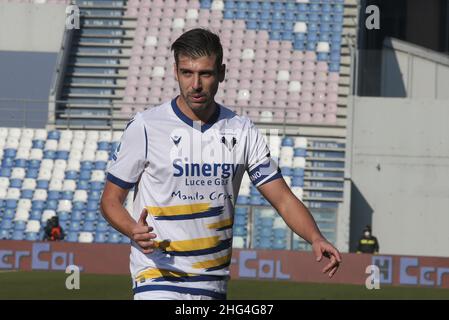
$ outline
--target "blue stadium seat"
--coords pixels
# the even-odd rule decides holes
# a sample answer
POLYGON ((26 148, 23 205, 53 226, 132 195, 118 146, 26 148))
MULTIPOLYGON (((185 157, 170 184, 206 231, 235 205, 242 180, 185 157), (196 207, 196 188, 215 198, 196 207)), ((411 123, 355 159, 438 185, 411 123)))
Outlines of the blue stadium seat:
MULTIPOLYGON (((104 182, 98 181, 92 181, 90 184, 90 188, 92 193, 93 192, 99 193, 99 191, 103 190, 104 184, 104 182)), ((98 197, 96 196, 91 199, 100 199, 101 194, 99 194, 98 197)))
POLYGON ((98 201, 101 197, 101 191, 97 191, 102 189, 102 187, 101 186, 98 190, 94 189, 93 188, 94 183, 92 181, 91 186, 91 190, 88 196, 88 200, 90 201, 94 201, 98 202, 98 201))
POLYGON ((45 201, 41 200, 32 200, 32 210, 43 210, 45 207, 45 201))
POLYGON ((77 210, 73 209, 71 213, 71 219, 72 221, 76 221, 79 222, 83 220, 83 211, 79 210, 77 210))
POLYGON ((65 211, 60 211, 62 212, 58 212, 58 215, 60 222, 64 222, 68 221, 70 217, 69 213, 65 211))
POLYGON ((98 243, 105 243, 106 241, 106 233, 104 232, 98 232, 98 230, 95 234, 95 239, 94 241, 98 243))
POLYGON ((45 146, 45 141, 43 140, 33 140, 32 143, 32 148, 35 149, 41 149, 43 150, 45 146))
POLYGON ((65 240, 69 242, 77 242, 78 240, 78 233, 74 231, 72 232, 68 232, 67 236, 65 240))
POLYGON ((34 190, 26 189, 25 189, 21 191, 21 198, 26 199, 32 199, 34 192, 34 190))
POLYGON ((47 139, 50 140, 58 140, 59 142, 60 136, 60 132, 56 130, 53 130, 49 132, 48 133, 47 139))
POLYGON ((290 167, 281 167, 281 172, 283 176, 292 176, 293 174, 293 169, 290 167))
POLYGON ((99 206, 99 205, 98 201, 94 200, 90 201, 88 201, 86 210, 89 211, 91 211, 96 212, 99 206))
POLYGON ((286 250, 287 248, 286 241, 284 240, 278 239, 274 239, 272 244, 272 248, 278 250, 286 250))
POLYGON ((69 227, 69 232, 76 232, 80 231, 81 227, 80 228, 80 223, 78 221, 74 221, 72 216, 72 220, 69 227))
POLYGON ((47 200, 59 200, 61 198, 60 191, 52 190, 50 190, 47 195, 47 200))
POLYGON ((36 181, 37 185, 36 184, 38 190, 39 189, 43 189, 47 190, 49 186, 49 180, 43 180, 41 179, 36 181))
POLYGON ((67 151, 57 151, 56 155, 56 159, 67 160, 69 159, 69 152, 67 151))
POLYGON ((10 237, 10 233, 9 231, 4 229, 0 229, 0 240, 8 240, 10 237))
POLYGON ((61 195, 61 199, 66 200, 72 200, 73 198, 74 192, 72 191, 62 191, 61 195))
POLYGON ((29 219, 32 220, 40 220, 42 216, 42 210, 36 209, 32 209, 30 213, 30 215, 29 219))
POLYGON ((301 176, 294 176, 291 180, 291 186, 294 187, 303 187, 304 185, 304 178, 301 176))
POLYGON ((110 151, 110 145, 109 143, 104 141, 99 141, 101 142, 98 142, 97 146, 97 150, 102 151, 110 151))
POLYGON ((23 231, 21 230, 15 230, 12 234, 11 239, 14 240, 24 240, 25 236, 23 231))
POLYGON ((272 236, 272 232, 271 227, 265 227, 260 230, 259 235, 262 237, 270 237, 272 236))
POLYGON ((287 232, 287 230, 285 229, 280 228, 277 228, 273 229, 273 235, 275 239, 283 239, 285 240, 287 232))
POLYGON ((234 225, 237 226, 246 226, 247 222, 246 216, 241 215, 237 215, 235 216, 234 225))
POLYGON ((85 170, 81 169, 79 177, 79 180, 90 180, 91 176, 91 170, 85 170))
POLYGON ((92 161, 81 161, 80 166, 81 164, 80 169, 83 170, 92 170, 94 169, 94 165, 92 161))
POLYGON ((122 235, 121 237, 121 241, 120 243, 126 244, 130 244, 131 242, 131 240, 126 236, 122 235))
POLYGON ((17 220, 19 221, 15 221, 14 226, 14 230, 17 231, 24 231, 26 227, 26 223, 25 221, 17 220))
POLYGON ((272 6, 270 2, 268 1, 262 1, 261 4, 261 9, 265 11, 270 11, 272 10, 272 6))
POLYGON ((0 171, 0 176, 3 177, 8 177, 8 179, 11 175, 11 168, 3 167, 2 167, 0 171))
POLYGON ((65 179, 68 180, 77 180, 78 178, 78 173, 79 172, 75 171, 69 170, 71 171, 66 171, 65 174, 65 179))
POLYGON ((0 223, 0 229, 8 230, 13 228, 13 220, 11 219, 3 218, 1 222, 0 223))
POLYGON ((301 176, 304 177, 304 168, 294 168, 293 171, 293 177, 297 176, 301 176))
POLYGON ((14 158, 15 158, 17 153, 17 149, 9 148, 5 149, 4 148, 4 153, 3 157, 6 157, 3 159, 9 159, 11 162, 11 167, 13 164, 14 158))
POLYGON ((251 20, 246 22, 246 28, 249 30, 258 30, 259 28, 258 22, 253 20, 251 20))
POLYGON ((251 199, 247 196, 243 196, 239 195, 237 199, 237 204, 240 205, 245 205, 249 204, 250 200, 251 199))
POLYGON ((250 204, 255 205, 261 205, 261 199, 259 195, 252 195, 250 200, 250 204))
POLYGON ((16 209, 17 207, 18 200, 12 199, 6 199, 6 208, 12 209, 16 209))
POLYGON ((121 240, 121 236, 120 234, 116 232, 111 232, 113 233, 109 233, 108 239, 108 243, 119 243, 121 240))
MULTIPOLYGON (((24 177, 28 178, 37 179, 39 170, 35 168, 28 168, 27 172, 26 170, 26 176, 24 177)), ((39 164, 40 166, 40 163, 39 164)))
POLYGON ((53 200, 54 199, 50 200, 47 200, 45 208, 49 210, 57 210, 58 204, 58 200, 53 200))
POLYGON ((96 211, 87 211, 85 215, 85 221, 95 221, 97 220, 97 216, 96 211))
POLYGON ((85 210, 86 204, 84 202, 76 201, 77 202, 72 202, 72 206, 73 210, 78 210, 82 211, 85 210))
POLYGON ((96 231, 99 232, 104 232, 108 230, 108 224, 106 222, 102 221, 98 222, 98 223, 96 227, 96 231))
POLYGON ((23 180, 21 179, 10 179, 10 183, 9 187, 12 188, 19 188, 19 190, 22 186, 22 184, 23 180))
POLYGON ((15 159, 14 162, 14 167, 25 168, 29 167, 28 166, 27 161, 26 159, 15 159))
POLYGON ((34 232, 29 232, 25 233, 25 240, 31 241, 35 241, 39 240, 39 234, 34 232))
POLYGON ((267 238, 261 238, 259 243, 259 247, 265 249, 271 249, 273 244, 272 243, 271 239, 267 238))
POLYGON ((94 232, 96 228, 95 227, 95 226, 94 222, 90 221, 85 221, 82 227, 82 230, 85 232, 94 232))
POLYGON ((39 169, 41 164, 41 160, 32 159, 28 161, 28 169, 39 169))
POLYGON ((96 161, 94 164, 94 169, 97 170, 105 170, 107 166, 107 162, 103 161, 96 161))
POLYGON ((3 217, 5 219, 14 219, 16 210, 17 209, 7 208, 4 210, 3 217))
POLYGON ((80 190, 89 190, 90 186, 90 185, 89 181, 85 180, 78 180, 77 185, 77 189, 80 190))
POLYGON ((200 3, 200 8, 203 9, 210 9, 211 7, 212 1, 210 0, 201 0, 200 3))
POLYGON ((55 160, 56 158, 56 151, 50 150, 45 150, 43 154, 43 159, 48 159, 55 160))
POLYGON ((246 226, 234 226, 233 231, 234 236, 245 236, 247 235, 247 231, 246 226))

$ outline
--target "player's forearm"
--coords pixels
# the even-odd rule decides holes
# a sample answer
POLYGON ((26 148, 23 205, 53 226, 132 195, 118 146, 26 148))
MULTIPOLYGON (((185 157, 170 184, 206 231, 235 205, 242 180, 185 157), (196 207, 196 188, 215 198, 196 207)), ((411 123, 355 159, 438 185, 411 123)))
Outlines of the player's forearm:
POLYGON ((324 238, 319 230, 315 221, 313 217, 308 210, 297 197, 291 194, 285 196, 281 206, 277 209, 289 227, 297 234, 310 243, 312 243, 317 240, 324 238))
POLYGON ((136 221, 132 218, 128 211, 124 208, 122 204, 118 199, 108 198, 102 198, 101 203, 101 210, 106 220, 117 230, 123 234, 131 238, 132 234, 132 228, 136 225, 136 221))

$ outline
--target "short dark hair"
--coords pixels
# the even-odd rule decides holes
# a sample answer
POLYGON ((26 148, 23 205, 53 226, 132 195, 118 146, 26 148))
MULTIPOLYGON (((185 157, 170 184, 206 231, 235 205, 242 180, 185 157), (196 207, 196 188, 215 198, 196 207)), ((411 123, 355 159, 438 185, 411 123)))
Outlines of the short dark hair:
POLYGON ((179 61, 179 54, 185 55, 192 58, 197 58, 205 56, 210 56, 214 54, 216 57, 216 64, 218 68, 222 65, 223 57, 223 50, 219 36, 209 30, 202 28, 195 28, 184 33, 179 37, 175 41, 171 46, 171 50, 174 51, 174 58, 177 65, 179 61))

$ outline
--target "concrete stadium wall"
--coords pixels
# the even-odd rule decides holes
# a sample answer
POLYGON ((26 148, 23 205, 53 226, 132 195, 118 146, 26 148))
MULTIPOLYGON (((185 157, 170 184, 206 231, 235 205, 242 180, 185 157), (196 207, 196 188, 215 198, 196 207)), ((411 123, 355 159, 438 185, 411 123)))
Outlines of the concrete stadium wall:
POLYGON ((65 23, 66 16, 65 11, 65 5, 55 4, 32 4, 0 3, 0 51, 15 51, 38 52, 58 52, 61 44, 65 23))
POLYGON ((381 96, 386 97, 405 97, 419 99, 449 99, 449 90, 447 90, 449 79, 449 56, 445 54, 440 53, 402 41, 395 39, 387 39, 382 54, 381 89, 381 96))
MULTIPOLYGON (((412 257, 394 256, 382 256, 363 254, 343 254, 343 262, 338 272, 331 279, 320 271, 327 263, 327 258, 317 263, 312 252, 257 250, 242 250, 234 249, 230 267, 231 279, 280 280, 298 282, 323 283, 339 283, 365 285, 368 277, 373 278, 375 273, 367 271, 367 267, 373 265, 377 266, 379 271, 376 277, 380 284, 421 286, 449 288, 449 258, 412 257)), ((129 274, 129 260, 130 246, 118 244, 94 244, 41 242, 2 240, 0 244, 0 270, 20 270, 29 271, 36 270, 59 271, 64 272, 69 265, 77 265, 83 273, 98 274, 129 274)))
POLYGON ((350 174, 352 183, 351 202, 351 247, 353 251, 365 224, 372 224, 374 235, 378 237, 381 254, 404 254, 428 256, 449 256, 449 187, 449 127, 447 123, 449 116, 449 100, 420 100, 385 98, 373 98, 355 97, 351 123, 348 124, 351 142, 350 151, 351 155, 350 174))
POLYGON ((43 5, 29 4, 0 3, 0 126, 9 127, 21 127, 42 128, 46 126, 48 117, 48 99, 52 80, 65 26, 65 5, 47 4, 43 5))

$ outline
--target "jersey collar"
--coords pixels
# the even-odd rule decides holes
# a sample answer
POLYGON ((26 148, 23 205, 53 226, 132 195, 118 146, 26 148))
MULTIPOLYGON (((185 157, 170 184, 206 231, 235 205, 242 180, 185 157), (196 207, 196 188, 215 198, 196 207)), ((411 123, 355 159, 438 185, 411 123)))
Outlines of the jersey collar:
POLYGON ((177 117, 185 123, 195 129, 200 130, 201 127, 201 132, 205 132, 208 129, 213 126, 214 122, 215 124, 219 118, 221 106, 217 103, 216 104, 216 109, 214 113, 209 119, 207 122, 202 125, 198 124, 201 122, 197 121, 196 122, 196 123, 184 114, 179 108, 176 101, 178 97, 178 96, 172 100, 171 103, 172 108, 177 117))

